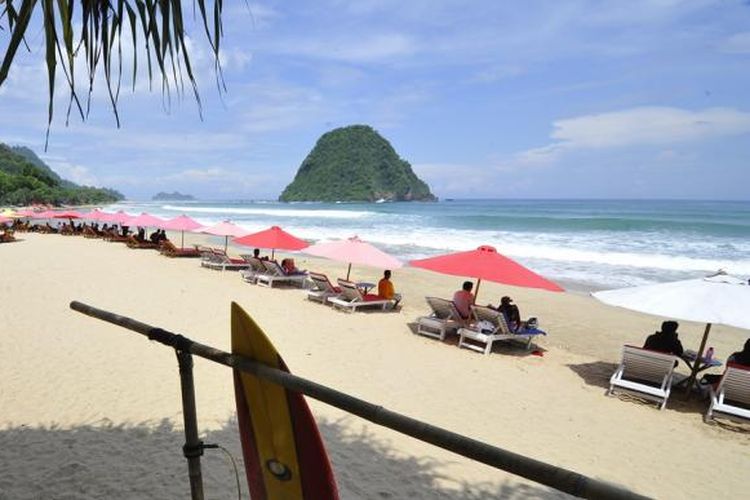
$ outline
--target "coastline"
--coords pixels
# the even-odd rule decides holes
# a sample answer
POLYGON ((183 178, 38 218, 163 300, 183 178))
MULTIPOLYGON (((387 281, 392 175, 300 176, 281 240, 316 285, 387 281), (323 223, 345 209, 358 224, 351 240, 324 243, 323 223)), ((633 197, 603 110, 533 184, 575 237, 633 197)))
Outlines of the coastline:
MULTIPOLYGON (((393 270, 396 289, 406 297, 400 313, 341 313, 305 300, 300 290, 268 289, 243 283, 235 273, 203 270, 194 259, 168 259, 148 250, 131 250, 120 244, 55 235, 19 234, 22 241, 0 246, 3 275, 0 298, 6 314, 0 353, 0 376, 4 382, 0 398, 0 491, 10 498, 61 495, 82 491, 91 498, 186 497, 188 488, 182 445, 179 387, 173 352, 67 309, 70 300, 79 300, 162 327, 223 349, 229 348, 229 302, 235 300, 250 312, 273 340, 293 372, 426 421, 532 457, 633 488, 640 493, 661 498, 680 498, 743 490, 750 462, 748 434, 702 423, 706 402, 673 395, 665 411, 629 400, 604 396, 605 389, 625 343, 639 343, 661 323, 659 318, 608 307, 585 295, 527 290, 483 282, 477 303, 496 302, 501 295, 512 295, 524 316, 535 315, 549 335, 538 341, 543 357, 508 347, 486 356, 413 334, 411 324, 427 311, 424 295, 449 296, 463 279, 410 268, 393 270), (721 485, 715 479, 715 469, 695 464, 723 464, 721 485)), ((426 498, 471 498, 507 495, 559 498, 554 492, 380 428, 316 402, 310 402, 332 459, 342 498, 403 497, 426 498)), ((196 360, 196 386, 199 426, 209 443, 218 441, 239 457, 230 372, 224 368, 196 360)), ((215 497, 233 496, 234 476, 222 457, 205 456, 206 488, 215 497)), ((716 326, 710 338, 718 357, 725 357, 745 340, 747 332, 716 326)), ((346 271, 346 265, 295 254, 298 267, 326 272, 333 279, 346 271)), ((686 348, 697 346, 704 325, 681 323, 680 336, 686 348)), ((352 273, 357 279, 376 280, 381 270, 355 266, 352 273)))

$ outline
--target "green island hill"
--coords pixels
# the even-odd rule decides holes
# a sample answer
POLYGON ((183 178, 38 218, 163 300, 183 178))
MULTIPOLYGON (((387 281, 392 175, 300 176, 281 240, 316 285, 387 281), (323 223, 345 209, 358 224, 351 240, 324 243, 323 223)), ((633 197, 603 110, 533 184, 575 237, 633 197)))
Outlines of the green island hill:
POLYGON ((173 191, 172 193, 160 192, 152 196, 152 201, 190 201, 195 200, 194 196, 187 194, 183 194, 177 191, 173 191))
POLYGON ((401 159, 389 142, 368 125, 353 125, 327 132, 319 138, 315 146, 302 163, 292 183, 287 186, 279 197, 279 201, 327 201, 433 201, 437 200, 426 183, 418 178, 407 161, 401 159))
POLYGON ((57 205, 76 205, 109 203, 125 199, 122 194, 112 189, 84 186, 80 186, 70 181, 63 179, 39 158, 32 150, 25 147, 10 147, 0 142, 0 205, 26 205, 38 203, 57 205))

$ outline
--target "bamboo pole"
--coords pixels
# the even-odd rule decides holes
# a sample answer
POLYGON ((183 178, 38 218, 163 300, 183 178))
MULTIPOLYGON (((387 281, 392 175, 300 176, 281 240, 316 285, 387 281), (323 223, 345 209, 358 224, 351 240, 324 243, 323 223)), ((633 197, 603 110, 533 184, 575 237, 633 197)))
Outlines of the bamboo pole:
POLYGON ((121 315, 98 309, 74 300, 70 305, 72 309, 92 317, 115 324, 142 334, 155 341, 238 370, 252 374, 260 378, 321 401, 375 423, 466 457, 578 497, 594 499, 644 499, 648 498, 611 483, 591 478, 575 472, 514 453, 391 411, 383 407, 283 371, 266 366, 250 359, 228 353, 193 341, 187 338, 121 315))

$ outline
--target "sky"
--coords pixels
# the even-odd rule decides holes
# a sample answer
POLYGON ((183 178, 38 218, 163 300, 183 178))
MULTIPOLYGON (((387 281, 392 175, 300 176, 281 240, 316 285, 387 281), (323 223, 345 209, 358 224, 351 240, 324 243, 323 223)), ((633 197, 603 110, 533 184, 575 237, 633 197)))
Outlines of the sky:
MULTIPOLYGON (((353 124, 369 124, 382 134, 440 198, 631 198, 750 199, 750 1, 725 0, 537 1, 509 2, 483 1, 299 0, 295 1, 225 2, 221 61, 227 92, 218 91, 210 51, 201 25, 188 24, 189 44, 202 102, 202 116, 191 94, 166 100, 157 82, 151 92, 142 63, 135 87, 125 75, 119 102, 121 126, 118 130, 100 74, 86 122, 73 115, 66 126, 67 98, 62 77, 58 78, 56 109, 47 149, 44 153, 48 101, 43 34, 37 22, 27 38, 31 52, 21 52, 0 92, 0 142, 31 147, 59 174, 78 183, 116 188, 132 199, 149 199, 155 192, 177 190, 206 199, 275 199, 290 181, 320 135, 332 129, 353 124)), ((0 52, 6 52, 8 30, 0 31, 0 52)), ((132 56, 125 49, 126 69, 132 56)))

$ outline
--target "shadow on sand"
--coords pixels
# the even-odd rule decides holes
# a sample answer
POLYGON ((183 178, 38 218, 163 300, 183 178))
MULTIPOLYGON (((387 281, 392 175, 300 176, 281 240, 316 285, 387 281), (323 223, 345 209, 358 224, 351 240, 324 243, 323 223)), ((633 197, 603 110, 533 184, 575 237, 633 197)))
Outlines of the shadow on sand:
MULTIPOLYGON (((683 386, 673 386, 671 393, 664 411, 674 411, 687 414, 692 414, 701 418, 706 413, 709 403, 708 396, 696 390, 687 395, 683 386)), ((605 395, 610 385, 610 378, 619 366, 615 363, 597 361, 599 362, 566 365, 589 385, 602 388, 605 395)), ((737 432, 746 433, 750 432, 750 426, 740 423, 736 423, 719 417, 709 424, 723 429, 737 432)), ((656 404, 652 401, 628 394, 616 394, 619 398, 633 403, 656 407, 656 404)))
MULTIPOLYGON (((497 341, 493 343, 491 353, 501 355, 518 357, 535 356, 543 356, 547 350, 533 342, 527 347, 523 343, 515 341, 497 341)), ((451 333, 446 336, 442 343, 448 346, 458 347, 459 341, 459 336, 451 333)), ((413 335, 418 335, 417 330, 418 324, 415 322, 411 322, 406 324, 413 335)), ((435 342, 442 342, 438 339, 434 339, 435 342)), ((429 339, 428 337, 422 335, 422 338, 429 339)), ((480 352, 474 352, 478 355, 482 355, 480 352)))
MULTIPOLYGON (((0 429, 0 500, 24 498, 87 499, 134 499, 138 498, 181 499, 190 497, 186 463, 180 450, 185 436, 167 420, 131 425, 115 425, 107 421, 70 428, 18 426, 0 429)), ((333 464, 341 499, 404 498, 428 498, 468 500, 490 498, 568 498, 568 496, 542 486, 506 480, 500 484, 492 480, 502 474, 487 468, 487 482, 469 482, 462 479, 445 477, 438 471, 444 463, 433 458, 404 455, 365 431, 351 432, 350 419, 346 422, 321 420, 319 425, 333 464)), ((206 450, 202 460, 204 487, 207 499, 237 499, 236 477, 228 457, 219 450, 206 450)), ((229 419, 220 429, 205 433, 201 438, 207 443, 218 443, 237 459, 243 498, 248 498, 236 421, 229 419)))

